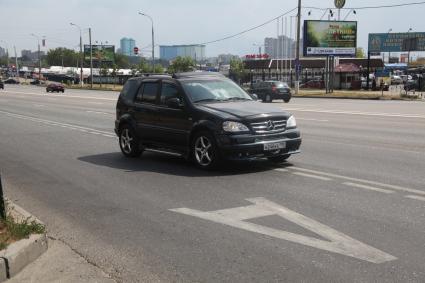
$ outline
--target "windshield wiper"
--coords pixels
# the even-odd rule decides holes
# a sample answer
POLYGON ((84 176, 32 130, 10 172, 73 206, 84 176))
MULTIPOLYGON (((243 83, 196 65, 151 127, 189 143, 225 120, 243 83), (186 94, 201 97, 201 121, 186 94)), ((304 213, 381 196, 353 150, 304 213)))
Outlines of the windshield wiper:
POLYGON ((195 101, 194 102, 194 103, 203 102, 213 102, 224 101, 222 100, 209 98, 207 99, 203 99, 195 101))
POLYGON ((225 101, 229 101, 233 100, 235 101, 240 100, 238 101, 252 100, 248 98, 238 97, 232 97, 230 98, 225 99, 225 101))

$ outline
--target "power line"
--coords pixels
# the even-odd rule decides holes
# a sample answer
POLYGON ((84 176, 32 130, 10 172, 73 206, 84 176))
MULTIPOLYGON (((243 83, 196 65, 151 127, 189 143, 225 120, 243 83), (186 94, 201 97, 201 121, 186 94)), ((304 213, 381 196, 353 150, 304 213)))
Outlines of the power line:
MULTIPOLYGON (((425 1, 421 1, 419 2, 415 2, 396 4, 387 5, 371 6, 353 7, 349 7, 341 8, 341 10, 348 10, 352 9, 359 10, 370 9, 389 8, 393 8, 406 6, 421 5, 425 4, 425 1)), ((303 8, 308 9, 312 9, 321 10, 336 9, 334 8, 326 8, 310 6, 303 6, 303 8)))
POLYGON ((218 39, 202 43, 199 44, 201 45, 205 45, 222 41, 233 38, 238 36, 256 29, 264 26, 276 20, 281 17, 286 15, 296 10, 297 9, 296 7, 280 15, 261 24, 256 26, 237 33, 232 35, 231 35, 218 39))

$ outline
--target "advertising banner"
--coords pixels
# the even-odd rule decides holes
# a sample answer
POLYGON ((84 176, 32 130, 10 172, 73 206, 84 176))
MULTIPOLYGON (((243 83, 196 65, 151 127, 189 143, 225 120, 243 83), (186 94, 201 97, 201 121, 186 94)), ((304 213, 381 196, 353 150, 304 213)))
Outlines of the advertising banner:
POLYGON ((409 33, 375 33, 369 34, 368 48, 369 52, 393 52, 416 51, 425 51, 425 32, 411 32, 409 33))
MULTIPOLYGON (((115 46, 113 45, 92 45, 92 50, 93 61, 96 62, 114 62, 115 60, 115 46)), ((90 61, 90 45, 84 45, 84 58, 86 61, 90 61)))
POLYGON ((337 56, 354 57, 356 52, 357 42, 357 22, 353 21, 330 21, 306 20, 304 23, 304 56, 325 56, 332 55, 337 56))

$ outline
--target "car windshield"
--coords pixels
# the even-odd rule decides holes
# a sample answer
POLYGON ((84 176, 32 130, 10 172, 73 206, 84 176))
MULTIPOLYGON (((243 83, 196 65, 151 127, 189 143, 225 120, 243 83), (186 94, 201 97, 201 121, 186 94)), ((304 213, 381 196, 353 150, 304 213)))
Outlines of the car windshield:
POLYGON ((237 85, 233 82, 229 80, 188 80, 181 83, 190 100, 195 103, 198 102, 210 102, 229 101, 233 100, 237 101, 252 100, 252 98, 243 90, 237 85))

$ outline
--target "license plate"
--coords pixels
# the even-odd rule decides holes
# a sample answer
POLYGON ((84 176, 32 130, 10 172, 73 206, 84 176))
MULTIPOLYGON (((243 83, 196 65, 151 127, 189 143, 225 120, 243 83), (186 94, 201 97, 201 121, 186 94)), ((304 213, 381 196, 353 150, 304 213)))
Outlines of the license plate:
POLYGON ((264 150, 267 151, 271 151, 275 150, 284 149, 286 146, 286 142, 280 142, 276 143, 270 143, 264 144, 264 150))

